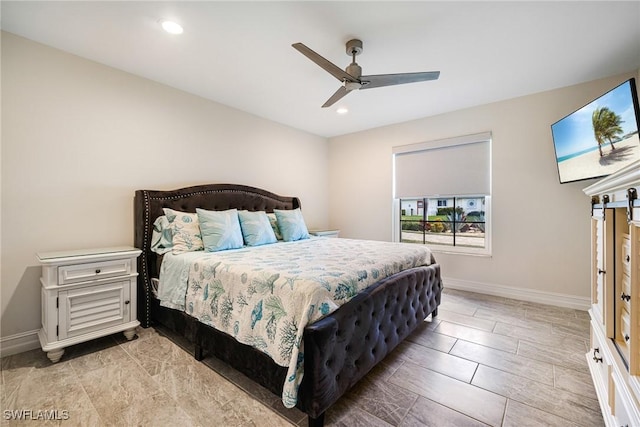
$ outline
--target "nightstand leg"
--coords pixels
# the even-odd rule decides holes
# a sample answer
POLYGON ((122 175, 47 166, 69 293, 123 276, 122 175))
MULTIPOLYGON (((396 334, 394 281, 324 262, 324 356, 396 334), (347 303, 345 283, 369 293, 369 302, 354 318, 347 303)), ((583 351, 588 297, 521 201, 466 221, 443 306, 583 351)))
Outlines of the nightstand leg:
POLYGON ((61 358, 64 353, 64 349, 57 349, 59 350, 55 350, 47 352, 47 356, 51 361, 53 363, 57 363, 61 358))
POLYGON ((134 328, 127 330, 123 331, 123 333, 127 339, 128 340, 132 340, 135 336, 135 328, 134 328))

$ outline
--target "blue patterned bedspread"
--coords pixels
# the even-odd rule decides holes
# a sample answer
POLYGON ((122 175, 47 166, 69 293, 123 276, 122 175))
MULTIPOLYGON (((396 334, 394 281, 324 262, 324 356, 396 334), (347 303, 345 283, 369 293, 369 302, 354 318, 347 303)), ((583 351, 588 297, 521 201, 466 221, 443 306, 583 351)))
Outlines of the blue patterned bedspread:
POLYGON ((294 242, 287 242, 220 252, 194 252, 178 255, 166 254, 161 269, 158 295, 162 305, 183 310, 204 323, 235 337, 238 341, 255 347, 267 354, 280 366, 288 367, 287 379, 284 386, 282 399, 285 406, 290 408, 296 405, 298 387, 302 379, 304 352, 302 338, 305 326, 334 311, 362 290, 384 278, 406 269, 430 264, 431 254, 426 246, 409 244, 334 238, 313 238, 294 242))

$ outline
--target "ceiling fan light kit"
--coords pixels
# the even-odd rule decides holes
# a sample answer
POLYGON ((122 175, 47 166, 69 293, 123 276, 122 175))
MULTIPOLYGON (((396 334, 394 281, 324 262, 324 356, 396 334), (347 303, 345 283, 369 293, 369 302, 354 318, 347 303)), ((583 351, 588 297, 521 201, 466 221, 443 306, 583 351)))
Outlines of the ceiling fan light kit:
POLYGON ((336 78, 343 84, 321 107, 325 108, 332 105, 350 92, 355 90, 366 89, 424 81, 435 80, 439 78, 440 71, 374 75, 362 76, 362 69, 356 62, 356 57, 363 52, 363 44, 361 40, 353 39, 346 42, 346 54, 352 57, 352 63, 348 65, 344 71, 340 68, 303 44, 294 42, 293 47, 336 78))

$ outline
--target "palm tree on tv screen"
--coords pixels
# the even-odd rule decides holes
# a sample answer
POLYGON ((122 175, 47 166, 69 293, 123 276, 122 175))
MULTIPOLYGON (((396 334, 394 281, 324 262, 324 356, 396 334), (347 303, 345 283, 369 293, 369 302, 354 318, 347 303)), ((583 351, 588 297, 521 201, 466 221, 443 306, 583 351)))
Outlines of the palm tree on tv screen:
POLYGON ((592 116, 592 121, 595 138, 598 144, 599 153, 602 158, 603 154, 601 146, 607 139, 611 145, 611 151, 615 150, 615 146, 613 144, 613 140, 617 138, 618 135, 623 133, 623 129, 620 126, 623 122, 621 117, 607 107, 602 107, 593 111, 592 116))

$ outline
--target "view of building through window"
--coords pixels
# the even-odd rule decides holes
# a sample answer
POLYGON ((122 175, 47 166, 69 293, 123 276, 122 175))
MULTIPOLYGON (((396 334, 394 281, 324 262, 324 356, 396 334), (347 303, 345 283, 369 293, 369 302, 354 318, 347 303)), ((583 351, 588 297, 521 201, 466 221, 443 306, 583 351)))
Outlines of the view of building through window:
POLYGON ((485 196, 463 197, 417 198, 400 200, 400 238, 401 242, 480 248, 484 248, 486 243, 485 234, 485 196))

